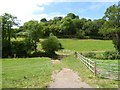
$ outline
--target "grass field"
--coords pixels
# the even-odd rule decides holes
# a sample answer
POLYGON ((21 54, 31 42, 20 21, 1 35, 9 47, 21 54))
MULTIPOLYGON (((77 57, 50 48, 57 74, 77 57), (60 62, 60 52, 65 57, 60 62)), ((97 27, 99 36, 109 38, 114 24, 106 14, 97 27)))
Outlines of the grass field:
MULTIPOLYGON (((87 51, 114 51, 115 49, 113 44, 111 40, 101 40, 87 39, 82 39, 84 40, 78 39, 59 39, 64 48, 68 50, 76 51, 80 52, 87 51)), ((42 49, 41 44, 42 43, 39 43, 45 39, 40 39, 40 42, 38 42, 38 44, 36 45, 38 45, 37 49, 40 50, 42 49)), ((24 39, 22 38, 18 38, 16 39, 12 39, 12 41, 19 40, 19 41, 24 39)))
POLYGON ((117 88, 118 86, 118 81, 112 80, 101 78, 95 77, 93 73, 92 73, 82 64, 80 60, 77 60, 74 56, 70 56, 65 58, 64 58, 60 64, 52 64, 50 59, 48 58, 29 58, 9 59, 4 59, 2 63, 3 63, 3 73, 2 71, 3 78, 2 76, 3 84, 2 82, 3 86, 1 87, 6 88, 29 88, 46 88, 49 84, 52 78, 51 79, 52 72, 56 70, 58 71, 62 69, 63 68, 70 68, 74 71, 78 73, 78 75, 83 79, 81 80, 89 84, 93 87, 98 88, 117 88))
POLYGON ((86 40, 72 39, 60 39, 60 41, 65 49, 72 50, 80 52, 85 51, 111 51, 115 50, 114 47, 114 45, 113 45, 111 40, 89 40, 91 39, 86 40))
POLYGON ((3 65, 2 69, 3 69, 2 75, 2 79, 3 83, 2 81, 3 88, 21 88, 19 87, 28 88, 26 87, 32 88, 36 87, 37 89, 37 87, 41 88, 41 87, 43 88, 47 86, 51 79, 52 71, 52 65, 50 61, 50 59, 46 58, 21 58, 17 59, 4 59, 2 62, 2 67, 3 65))
MULTIPOLYGON (((82 79, 82 81, 84 81, 91 85, 91 86, 101 88, 117 88, 118 86, 118 81, 101 78, 96 77, 82 64, 80 60, 77 60, 74 56, 70 56, 65 58, 64 58, 60 64, 52 64, 50 59, 48 58, 22 58, 4 59, 2 61, 2 87, 5 88, 27 88, 25 87, 34 88, 46 88, 49 84, 51 80, 51 76, 53 71, 58 70, 58 71, 65 67, 70 68, 78 73, 82 79)), ((114 47, 111 40, 87 40, 69 39, 59 39, 65 49, 66 50, 82 52, 97 51, 114 51, 114 47)), ((104 63, 110 63, 117 64, 117 60, 97 60, 95 61, 100 61, 104 63)), ((38 50, 41 50, 41 46, 39 42, 38 45, 38 50)), ((70 53, 66 51, 61 53, 70 53)))

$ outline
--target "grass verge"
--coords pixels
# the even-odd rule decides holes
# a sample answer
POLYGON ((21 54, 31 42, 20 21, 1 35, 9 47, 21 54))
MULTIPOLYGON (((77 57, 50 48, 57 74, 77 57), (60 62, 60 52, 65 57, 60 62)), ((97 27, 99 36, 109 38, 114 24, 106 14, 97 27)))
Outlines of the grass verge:
POLYGON ((96 77, 98 76, 95 77, 93 73, 88 70, 86 66, 85 68, 85 65, 83 63, 82 64, 80 60, 77 60, 74 56, 70 56, 66 58, 62 61, 66 66, 66 67, 70 68, 74 71, 76 71, 81 78, 82 80, 83 81, 87 83, 95 88, 118 88, 118 81, 114 80, 107 79, 96 77))

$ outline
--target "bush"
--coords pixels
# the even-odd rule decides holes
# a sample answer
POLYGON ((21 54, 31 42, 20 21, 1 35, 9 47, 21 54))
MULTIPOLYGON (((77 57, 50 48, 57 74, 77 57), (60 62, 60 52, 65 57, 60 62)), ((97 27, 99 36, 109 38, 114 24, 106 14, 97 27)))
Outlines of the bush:
POLYGON ((30 53, 33 49, 33 47, 34 49, 33 44, 30 40, 27 39, 23 41, 16 41, 12 42, 12 55, 15 57, 27 57, 29 55, 27 54, 31 54, 30 53))
POLYGON ((36 51, 38 52, 32 52, 30 55, 29 53, 29 57, 47 57, 46 53, 41 51, 36 51))
POLYGON ((107 51, 103 53, 97 53, 93 52, 83 53, 81 54, 84 55, 86 57, 98 59, 106 59, 111 60, 120 59, 120 54, 116 54, 118 53, 111 51, 107 51))
POLYGON ((91 52, 86 53, 82 54, 84 53, 81 54, 84 55, 86 57, 95 58, 96 54, 97 53, 91 52))
POLYGON ((80 39, 84 39, 85 37, 85 32, 83 30, 79 30, 76 34, 76 37, 80 39))
POLYGON ((58 51, 61 47, 62 49, 62 46, 58 39, 57 38, 57 37, 51 34, 50 35, 48 39, 43 41, 42 43, 42 47, 45 52, 50 56, 54 56, 55 55, 55 51, 58 51))
POLYGON ((2 58, 10 56, 9 55, 9 51, 8 44, 9 44, 8 40, 2 40, 2 58))
POLYGON ((116 59, 120 59, 120 55, 115 52, 111 51, 107 51, 103 53, 103 54, 106 60, 107 59, 113 59, 111 60, 116 59))

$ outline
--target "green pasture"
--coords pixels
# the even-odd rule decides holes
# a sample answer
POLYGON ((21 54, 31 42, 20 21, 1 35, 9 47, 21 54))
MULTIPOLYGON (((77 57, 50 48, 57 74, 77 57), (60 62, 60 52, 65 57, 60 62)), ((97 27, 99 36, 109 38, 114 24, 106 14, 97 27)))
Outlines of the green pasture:
POLYGON ((60 41, 62 44, 64 48, 69 50, 81 52, 86 51, 112 51, 116 50, 114 49, 114 45, 113 45, 111 40, 94 40, 90 39, 86 40, 85 39, 81 40, 77 39, 60 39, 60 41))
MULTIPOLYGON (((70 68, 74 71, 78 73, 82 80, 83 81, 87 83, 96 88, 117 88, 118 86, 118 81, 116 80, 112 80, 103 78, 95 77, 94 74, 89 71, 81 62, 81 61, 76 59, 75 56, 72 55, 62 59, 60 64, 52 64, 51 59, 49 58, 44 57, 28 58, 16 58, 6 59, 2 59, 2 87, 5 88, 28 88, 26 87, 33 88, 47 88, 45 87, 49 86, 50 82, 52 79, 51 74, 52 76, 52 72, 57 70, 58 71, 63 69, 61 68, 70 68)), ((113 51, 115 50, 111 40, 87 40, 69 39, 59 39, 63 46, 65 50, 69 50, 64 52, 61 51, 56 53, 60 54, 64 54, 71 53, 71 51, 85 52, 94 51, 100 52, 103 51, 113 51)), ((114 64, 118 64, 118 60, 96 60, 96 61, 104 63, 114 64)), ((38 41, 38 50, 42 50, 40 42, 41 42, 41 39, 39 43, 38 41)), ((22 41, 22 38, 21 39, 22 41)))
MULTIPOLYGON (((115 50, 114 46, 112 42, 112 40, 102 40, 88 39, 59 39, 59 40, 63 46, 63 48, 67 49, 68 50, 76 51, 80 52, 89 51, 87 52, 92 51, 99 51, 97 52, 102 51, 114 51, 115 50)), ((38 50, 42 50, 41 43, 44 39, 40 39, 38 43, 36 44, 38 45, 37 48, 38 50)), ((23 40, 25 38, 18 38, 16 39, 12 39, 12 41, 18 40, 19 41, 23 40)))
MULTIPOLYGON (((83 81, 87 83, 93 87, 98 88, 117 88, 118 86, 118 81, 114 80, 107 79, 103 78, 95 77, 93 73, 87 69, 83 63, 80 63, 82 62, 74 57, 76 56, 69 56, 60 61, 63 63, 56 64, 52 64, 50 59, 48 58, 29 58, 9 59, 3 59, 2 64, 3 64, 2 69, 3 69, 2 74, 2 87, 5 88, 39 88, 47 88, 48 85, 49 87, 50 82, 52 79, 52 77, 51 76, 53 71, 57 70, 58 71, 63 69, 61 68, 69 68, 78 73, 82 80, 83 81)), ((115 63, 117 63, 116 60, 115 63)), ((111 62, 112 64, 112 61, 111 62)))

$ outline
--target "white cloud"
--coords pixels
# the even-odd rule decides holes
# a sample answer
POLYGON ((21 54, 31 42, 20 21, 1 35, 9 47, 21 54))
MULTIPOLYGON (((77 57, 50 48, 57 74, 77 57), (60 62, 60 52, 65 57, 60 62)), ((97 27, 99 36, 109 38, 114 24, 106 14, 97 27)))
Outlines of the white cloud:
MULTIPOLYGON (((40 12, 44 11, 44 5, 48 5, 52 3, 53 2, 84 2, 88 1, 91 2, 91 0, 1 0, 0 3, 0 15, 2 15, 4 13, 9 13, 13 15, 18 17, 18 20, 21 20, 22 25, 23 23, 32 19, 39 20, 42 18, 44 18, 44 17, 48 19, 48 20, 53 18, 55 16, 64 16, 62 17, 66 16, 59 13, 53 13, 49 15, 47 14, 43 14, 45 13, 37 15, 33 13, 38 11, 40 12)), ((113 1, 119 1, 117 0, 110 0, 113 1)), ((90 7, 93 8, 94 10, 94 7, 90 7)), ((96 0, 94 0, 92 0, 94 1, 96 0)), ((98 1, 100 0, 97 0, 98 1)))
POLYGON ((37 19, 37 15, 34 15, 33 12, 36 11, 43 11, 44 9, 44 5, 50 5, 48 4, 54 0, 1 0, 0 3, 0 15, 4 14, 5 13, 9 13, 13 15, 18 17, 19 21, 20 19, 22 23, 29 20, 33 19, 37 19))

